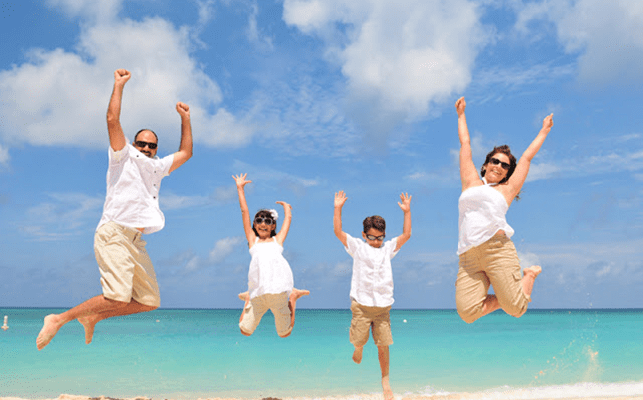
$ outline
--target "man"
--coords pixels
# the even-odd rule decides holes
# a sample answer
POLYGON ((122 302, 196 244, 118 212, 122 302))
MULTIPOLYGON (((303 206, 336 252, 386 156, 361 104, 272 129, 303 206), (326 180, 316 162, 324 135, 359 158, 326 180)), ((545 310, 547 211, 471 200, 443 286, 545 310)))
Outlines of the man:
POLYGON ((61 314, 50 314, 44 318, 44 325, 37 338, 37 347, 40 351, 50 342, 62 326, 76 318, 84 326, 86 344, 91 343, 96 323, 107 318, 155 310, 160 304, 159 290, 152 263, 145 249, 146 242, 140 236, 158 231, 164 227, 164 216, 159 207, 158 194, 161 180, 186 162, 192 155, 192 137, 189 106, 180 102, 175 107, 181 118, 181 141, 179 151, 161 159, 156 157, 158 142, 157 134, 145 128, 136 134, 133 145, 127 142, 120 123, 121 104, 124 85, 131 77, 130 71, 119 69, 114 72, 114 86, 107 112, 107 123, 110 143, 107 179, 107 193, 102 217, 96 230, 94 249, 100 269, 103 294, 96 296, 61 314))

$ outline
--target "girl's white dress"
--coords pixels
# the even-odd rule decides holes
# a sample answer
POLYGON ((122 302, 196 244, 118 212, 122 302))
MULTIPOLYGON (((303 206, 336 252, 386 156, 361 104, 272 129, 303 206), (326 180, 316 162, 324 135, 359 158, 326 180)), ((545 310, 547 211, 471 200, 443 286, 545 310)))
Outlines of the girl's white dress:
POLYGON ((248 276, 248 287, 250 299, 265 294, 277 294, 285 292, 289 294, 292 290, 294 285, 292 271, 287 261, 283 256, 283 247, 277 243, 275 236, 271 242, 259 242, 257 237, 255 243, 249 250, 252 257, 250 264, 248 276))

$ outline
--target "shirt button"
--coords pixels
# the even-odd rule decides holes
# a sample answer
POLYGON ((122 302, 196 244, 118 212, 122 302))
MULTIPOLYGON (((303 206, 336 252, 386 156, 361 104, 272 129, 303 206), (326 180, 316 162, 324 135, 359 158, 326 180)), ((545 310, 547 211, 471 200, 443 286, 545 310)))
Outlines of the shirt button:
POLYGON ((156 196, 153 196, 154 199, 156 199, 156 196))

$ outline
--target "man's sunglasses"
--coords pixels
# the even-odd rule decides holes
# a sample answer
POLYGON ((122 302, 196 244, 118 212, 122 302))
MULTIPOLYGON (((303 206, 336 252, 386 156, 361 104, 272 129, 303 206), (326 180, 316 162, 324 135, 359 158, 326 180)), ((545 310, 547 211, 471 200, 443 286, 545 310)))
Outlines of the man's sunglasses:
POLYGON ((490 161, 493 165, 497 165, 500 164, 503 169, 508 170, 509 170, 510 166, 510 164, 503 162, 496 158, 491 158, 490 161))
POLYGON ((385 237, 385 235, 378 236, 368 235, 367 233, 366 237, 367 239, 372 240, 376 240, 383 241, 385 237))
POLYGON ((149 149, 153 150, 157 148, 157 143, 154 143, 142 141, 138 140, 139 141, 135 141, 134 145, 137 147, 141 148, 145 148, 147 145, 149 148, 149 149))
POLYGON ((263 223, 264 223, 267 225, 272 225, 274 222, 275 221, 271 218, 267 217, 265 218, 261 217, 257 217, 256 219, 255 217, 255 222, 257 225, 263 223))

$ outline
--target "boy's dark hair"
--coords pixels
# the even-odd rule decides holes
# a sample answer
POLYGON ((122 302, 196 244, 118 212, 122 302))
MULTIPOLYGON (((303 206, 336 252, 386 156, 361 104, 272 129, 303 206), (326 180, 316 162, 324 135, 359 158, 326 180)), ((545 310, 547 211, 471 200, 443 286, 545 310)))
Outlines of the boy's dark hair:
MULTIPOLYGON (((261 209, 263 210, 258 211, 253 219, 252 224, 252 228, 256 236, 258 237, 259 235, 256 229, 255 228, 255 224, 254 220, 258 217, 262 217, 265 218, 267 217, 272 219, 273 218, 271 213, 269 210, 261 209)), ((270 237, 276 236, 276 232, 274 228, 270 233, 270 237)), ((275 222, 275 228, 276 226, 276 220, 275 222)))
POLYGON ((380 216, 376 215, 372 216, 366 218, 363 222, 363 228, 364 228, 363 232, 366 233, 372 228, 385 233, 386 228, 386 224, 385 219, 380 216))

